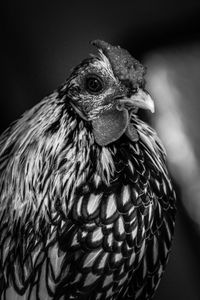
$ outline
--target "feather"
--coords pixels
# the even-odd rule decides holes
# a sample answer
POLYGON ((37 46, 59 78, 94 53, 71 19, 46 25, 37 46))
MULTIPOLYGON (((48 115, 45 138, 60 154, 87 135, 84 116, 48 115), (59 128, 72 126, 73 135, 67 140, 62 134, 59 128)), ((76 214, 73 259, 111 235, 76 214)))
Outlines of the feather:
MULTIPOLYGON (((104 146, 96 142, 94 124, 97 117, 102 122, 108 109, 113 108, 123 93, 134 93, 127 81, 134 74, 132 84, 138 88, 142 87, 144 68, 120 48, 111 48, 111 52, 107 51, 108 44, 96 43, 98 47, 104 47, 99 56, 89 58, 76 67, 67 81, 63 85, 33 108, 23 114, 21 118, 10 126, 0 137, 0 299, 9 300, 98 299, 112 300, 123 299, 151 299, 158 285, 167 262, 172 242, 176 209, 175 204, 175 195, 166 165, 166 153, 159 139, 153 129, 139 119, 133 111, 126 110, 128 125, 133 129, 135 138, 130 138, 123 128, 122 132, 104 146), (85 81, 91 73, 102 80, 103 88, 100 94, 91 94, 86 88, 85 81), (117 70, 115 64, 123 54, 128 60, 128 65, 136 63, 132 71, 125 70, 124 60, 117 70), (119 57, 115 60, 115 52, 119 57)), ((112 119, 112 134, 117 127, 116 120, 112 119)))

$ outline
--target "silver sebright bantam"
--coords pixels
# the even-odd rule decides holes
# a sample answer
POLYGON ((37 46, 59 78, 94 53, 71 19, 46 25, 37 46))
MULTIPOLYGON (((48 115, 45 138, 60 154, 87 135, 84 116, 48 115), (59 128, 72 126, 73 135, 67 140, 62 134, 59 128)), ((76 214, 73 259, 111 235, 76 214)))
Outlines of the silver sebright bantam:
POLYGON ((91 43, 98 48, 98 54, 85 59, 75 68, 64 84, 30 110, 24 113, 21 118, 10 126, 0 137, 0 300, 67 300, 74 299, 81 300, 152 299, 167 263, 173 235, 176 207, 175 195, 166 166, 166 156, 165 151, 154 130, 140 120, 137 114, 139 108, 154 111, 154 102, 145 90, 145 68, 125 50, 118 46, 113 46, 101 40, 96 40, 91 43))

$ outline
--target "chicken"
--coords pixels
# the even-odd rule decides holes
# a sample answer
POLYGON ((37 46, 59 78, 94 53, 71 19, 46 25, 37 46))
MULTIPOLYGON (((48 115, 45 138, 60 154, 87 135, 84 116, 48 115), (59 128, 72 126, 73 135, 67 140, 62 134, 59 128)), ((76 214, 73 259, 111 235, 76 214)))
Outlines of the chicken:
POLYGON ((165 151, 154 130, 137 117, 138 108, 154 111, 154 102, 145 89, 145 68, 125 50, 118 46, 113 46, 101 40, 96 40, 91 43, 98 48, 98 53, 82 61, 72 72, 68 79, 53 93, 27 112, 0 136, 0 299, 9 300, 85 299, 89 300, 144 299, 152 299, 166 265, 170 251, 174 228, 176 207, 175 194, 166 165, 166 156, 165 151))

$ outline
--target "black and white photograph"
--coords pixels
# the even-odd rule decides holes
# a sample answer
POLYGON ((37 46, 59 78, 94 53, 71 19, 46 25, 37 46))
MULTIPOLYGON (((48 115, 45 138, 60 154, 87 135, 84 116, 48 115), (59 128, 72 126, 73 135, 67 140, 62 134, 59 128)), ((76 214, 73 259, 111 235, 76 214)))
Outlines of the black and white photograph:
POLYGON ((196 0, 68 1, 31 1, 21 0, 2 2, 1 51, 0 155, 0 300, 200 300, 200 1, 196 0))

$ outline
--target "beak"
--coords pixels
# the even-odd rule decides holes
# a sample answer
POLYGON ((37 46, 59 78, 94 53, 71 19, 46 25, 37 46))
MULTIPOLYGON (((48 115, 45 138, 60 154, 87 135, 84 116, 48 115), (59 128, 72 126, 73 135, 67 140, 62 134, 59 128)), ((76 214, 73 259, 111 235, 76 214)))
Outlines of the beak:
POLYGON ((119 101, 119 105, 118 109, 121 110, 123 106, 124 107, 130 108, 133 107, 140 108, 144 109, 149 110, 153 113, 155 112, 155 109, 154 102, 149 94, 141 89, 138 89, 140 90, 129 98, 124 98, 117 100, 119 101))

